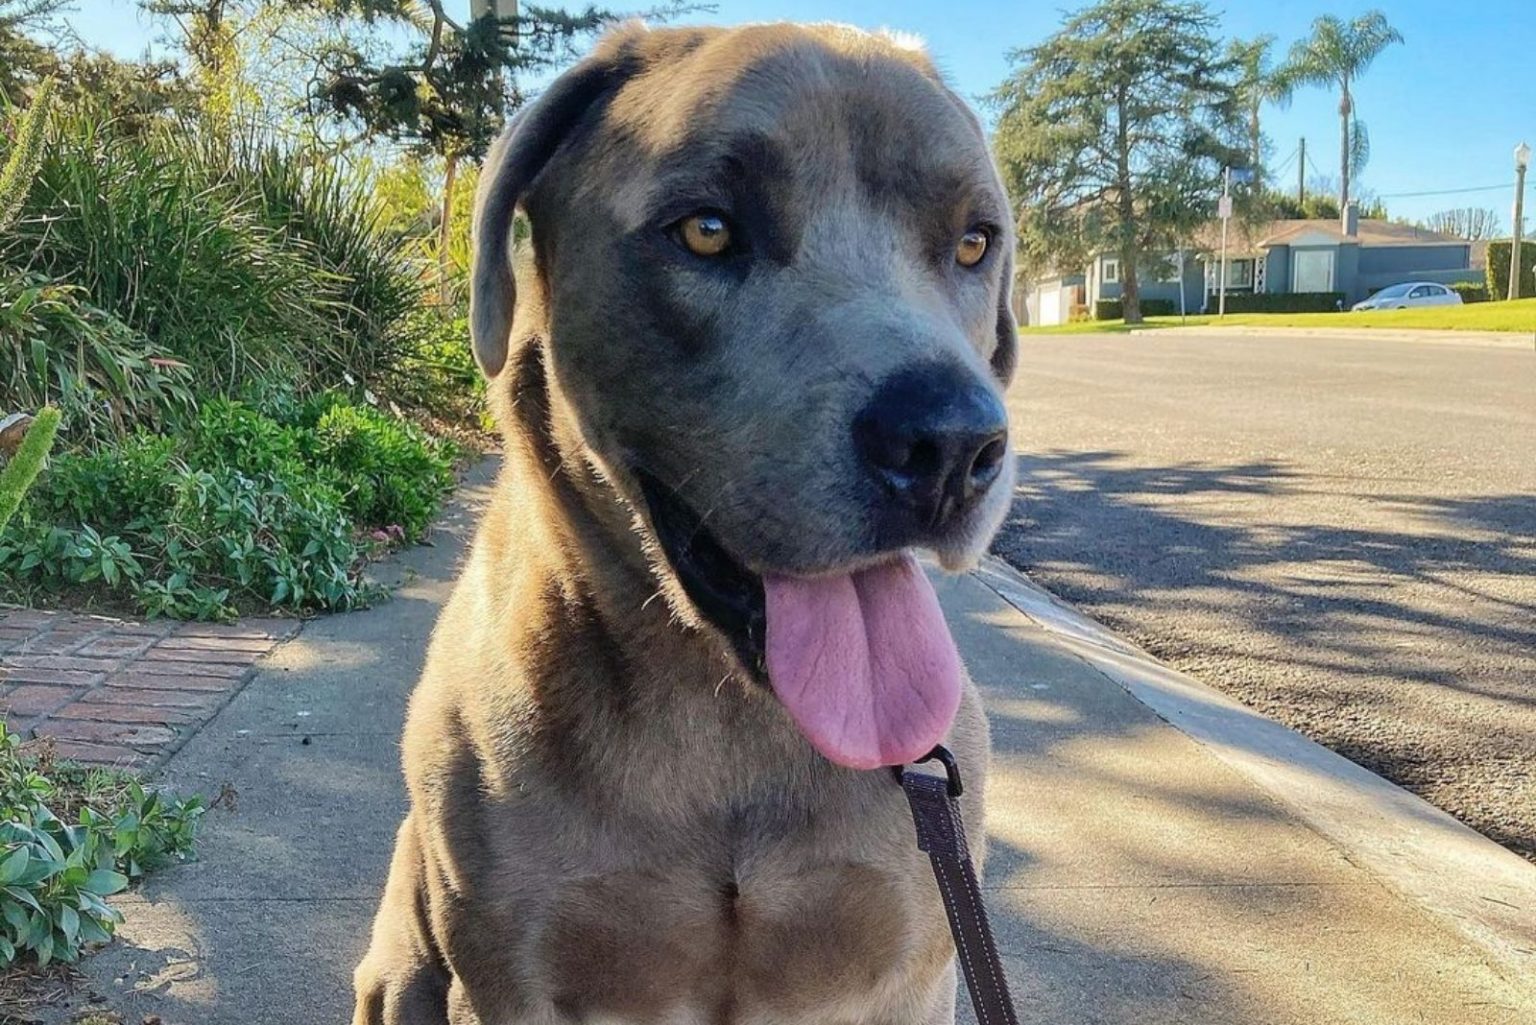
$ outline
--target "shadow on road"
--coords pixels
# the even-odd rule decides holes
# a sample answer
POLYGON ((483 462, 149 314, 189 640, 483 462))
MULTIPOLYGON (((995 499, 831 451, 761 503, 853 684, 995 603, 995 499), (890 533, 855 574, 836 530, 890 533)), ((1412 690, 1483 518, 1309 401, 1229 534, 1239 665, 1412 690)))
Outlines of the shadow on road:
POLYGON ((1415 495, 1408 480, 1379 482, 1386 490, 1363 494, 1358 481, 1312 475, 1281 461, 1147 465, 1120 451, 1050 452, 1020 456, 1020 482, 1012 519, 997 545, 1000 555, 1169 662, 1223 689, 1432 801, 1527 857, 1536 858, 1536 772, 1528 753, 1536 749, 1536 495, 1415 495))

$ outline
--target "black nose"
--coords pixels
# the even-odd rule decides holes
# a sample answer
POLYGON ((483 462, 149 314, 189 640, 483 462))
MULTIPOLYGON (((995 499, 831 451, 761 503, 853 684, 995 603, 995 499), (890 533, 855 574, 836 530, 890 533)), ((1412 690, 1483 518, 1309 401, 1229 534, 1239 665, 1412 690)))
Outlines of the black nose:
POLYGON ((963 368, 946 363, 920 366, 899 372, 886 380, 854 422, 855 440, 862 458, 894 500, 912 514, 921 528, 934 529, 975 504, 999 476, 1007 453, 1007 414, 996 393, 963 368))

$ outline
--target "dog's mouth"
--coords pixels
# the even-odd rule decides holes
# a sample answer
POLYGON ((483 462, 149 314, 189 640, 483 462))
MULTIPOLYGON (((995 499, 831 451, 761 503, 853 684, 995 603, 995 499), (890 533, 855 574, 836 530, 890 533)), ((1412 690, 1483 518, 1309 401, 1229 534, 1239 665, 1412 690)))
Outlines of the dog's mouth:
POLYGON ((811 576, 753 572, 726 549, 687 502, 653 476, 642 471, 637 473, 659 544, 691 603, 726 638, 749 673, 770 686, 803 734, 824 755, 838 764, 863 769, 907 763, 927 754, 947 733, 959 704, 963 676, 958 654, 931 584, 911 551, 898 551, 869 565, 811 576))
POLYGON ((705 618, 726 636, 744 667, 760 682, 767 681, 766 652, 766 606, 763 579, 736 560, 708 529, 699 515, 669 487, 643 469, 636 473, 646 501, 655 533, 666 558, 690 600, 705 618))

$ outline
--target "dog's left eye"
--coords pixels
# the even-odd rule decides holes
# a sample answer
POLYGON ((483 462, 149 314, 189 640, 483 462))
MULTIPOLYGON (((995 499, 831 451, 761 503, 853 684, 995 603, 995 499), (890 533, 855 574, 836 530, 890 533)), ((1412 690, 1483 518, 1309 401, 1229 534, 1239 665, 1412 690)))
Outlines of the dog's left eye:
POLYGON ((722 255, 731 247, 732 241, 731 227, 724 215, 714 211, 703 211, 684 218, 674 226, 675 237, 691 252, 702 257, 717 257, 722 255))
POLYGON ((975 267, 984 257, 990 241, 990 233, 982 227, 972 227, 963 234, 956 246, 955 255, 956 262, 966 268, 975 267))

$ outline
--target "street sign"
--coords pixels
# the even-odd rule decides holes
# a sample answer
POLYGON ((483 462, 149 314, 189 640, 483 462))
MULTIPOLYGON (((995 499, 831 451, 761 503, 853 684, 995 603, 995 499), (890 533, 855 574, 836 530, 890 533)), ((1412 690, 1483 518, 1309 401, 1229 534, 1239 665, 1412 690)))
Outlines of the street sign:
POLYGON ((1233 217, 1233 204, 1231 195, 1224 195, 1219 199, 1218 210, 1218 216, 1223 219, 1227 219, 1233 217))
POLYGON ((1231 168, 1229 171, 1231 181, 1237 183, 1253 183, 1255 176, 1255 171, 1251 168, 1231 168))

